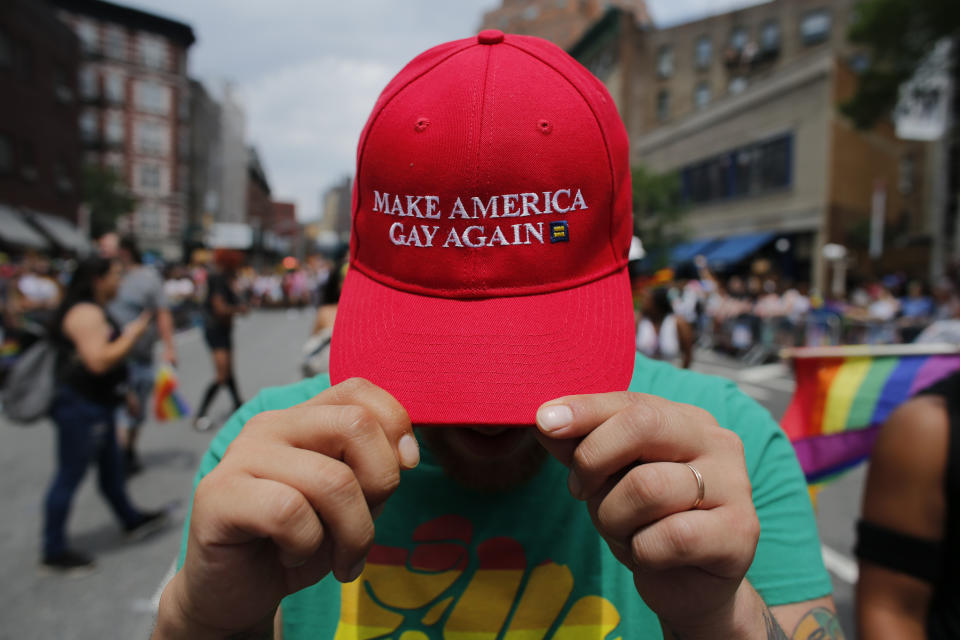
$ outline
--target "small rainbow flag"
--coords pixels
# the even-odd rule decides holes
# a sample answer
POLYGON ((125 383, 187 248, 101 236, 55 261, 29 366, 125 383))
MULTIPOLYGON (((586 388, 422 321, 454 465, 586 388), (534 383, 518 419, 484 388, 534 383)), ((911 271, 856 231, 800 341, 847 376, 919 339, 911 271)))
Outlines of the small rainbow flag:
POLYGON ((821 347, 786 350, 785 356, 793 359, 797 388, 780 424, 793 444, 809 485, 823 485, 868 457, 881 425, 898 406, 918 392, 960 369, 960 348, 955 345, 895 345, 885 346, 821 347))
POLYGON ((154 411, 156 419, 160 421, 168 421, 183 418, 190 414, 190 409, 178 388, 178 380, 171 366, 163 366, 157 371, 154 387, 154 411))

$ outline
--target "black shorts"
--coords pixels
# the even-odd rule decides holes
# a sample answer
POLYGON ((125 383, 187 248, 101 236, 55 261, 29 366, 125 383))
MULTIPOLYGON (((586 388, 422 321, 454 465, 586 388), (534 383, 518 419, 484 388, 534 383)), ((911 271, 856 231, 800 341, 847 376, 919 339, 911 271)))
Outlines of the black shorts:
POLYGON ((219 327, 207 327, 204 332, 206 343, 211 350, 223 349, 232 350, 232 330, 219 327))

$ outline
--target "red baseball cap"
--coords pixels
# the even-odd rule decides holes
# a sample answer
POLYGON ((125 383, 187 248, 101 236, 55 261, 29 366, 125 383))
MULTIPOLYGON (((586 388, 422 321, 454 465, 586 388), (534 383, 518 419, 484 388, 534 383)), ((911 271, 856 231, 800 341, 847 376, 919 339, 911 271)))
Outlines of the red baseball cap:
POLYGON ((491 31, 431 48, 412 61, 384 88, 360 137, 354 188, 350 266, 343 287, 331 345, 330 373, 333 384, 355 376, 366 378, 394 395, 419 425, 531 425, 541 403, 563 395, 626 390, 634 363, 633 310, 626 265, 632 236, 631 193, 627 135, 614 103, 602 83, 564 51, 543 39, 491 31))

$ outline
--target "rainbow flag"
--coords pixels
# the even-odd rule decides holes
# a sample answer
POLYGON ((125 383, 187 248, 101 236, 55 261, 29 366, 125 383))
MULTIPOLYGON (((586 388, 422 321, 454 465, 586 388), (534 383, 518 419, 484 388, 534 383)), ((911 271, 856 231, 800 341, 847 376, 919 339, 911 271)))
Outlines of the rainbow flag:
POLYGON ((189 406, 178 389, 178 380, 171 366, 163 366, 158 371, 155 378, 154 391, 154 411, 156 419, 160 421, 168 421, 183 418, 190 414, 189 406))
POLYGON ((788 350, 785 355, 793 359, 797 388, 780 424, 793 444, 809 485, 823 485, 868 457, 881 425, 896 408, 915 394, 960 369, 960 349, 955 345, 896 345, 888 346, 825 347, 788 350))

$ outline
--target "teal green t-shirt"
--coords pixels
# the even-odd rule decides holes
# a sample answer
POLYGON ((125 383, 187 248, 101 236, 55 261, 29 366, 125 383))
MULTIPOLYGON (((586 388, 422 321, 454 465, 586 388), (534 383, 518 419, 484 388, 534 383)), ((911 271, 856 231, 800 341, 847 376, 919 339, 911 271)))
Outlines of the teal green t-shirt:
MULTIPOLYGON (((363 573, 354 583, 342 585, 330 576, 282 601, 284 640, 318 639, 471 640, 520 640, 641 639, 662 637, 659 622, 635 591, 632 573, 614 558, 593 527, 584 504, 573 499, 566 488, 567 469, 550 457, 534 480, 507 494, 485 494, 466 490, 447 478, 426 451, 418 468, 403 472, 400 485, 376 523, 376 540, 363 573)), ((799 602, 830 594, 832 586, 823 566, 815 523, 803 476, 788 440, 768 412, 726 380, 688 371, 638 356, 630 389, 694 405, 709 411, 719 424, 736 432, 743 442, 761 533, 756 555, 747 577, 769 606, 799 602)), ((265 389, 229 420, 216 436, 201 463, 196 482, 214 468, 245 423, 259 412, 286 408, 309 399, 330 385, 325 375, 287 386, 265 389)), ((185 526, 181 563, 187 546, 185 526)))

